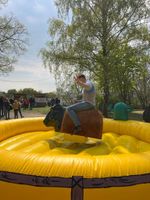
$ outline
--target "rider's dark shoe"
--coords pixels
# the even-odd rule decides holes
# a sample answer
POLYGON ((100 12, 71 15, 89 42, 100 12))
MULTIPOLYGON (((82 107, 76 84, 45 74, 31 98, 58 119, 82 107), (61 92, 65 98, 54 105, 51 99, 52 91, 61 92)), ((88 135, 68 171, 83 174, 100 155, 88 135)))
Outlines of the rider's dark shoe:
POLYGON ((81 126, 76 126, 73 131, 73 134, 77 134, 80 133, 82 129, 81 130, 81 126))

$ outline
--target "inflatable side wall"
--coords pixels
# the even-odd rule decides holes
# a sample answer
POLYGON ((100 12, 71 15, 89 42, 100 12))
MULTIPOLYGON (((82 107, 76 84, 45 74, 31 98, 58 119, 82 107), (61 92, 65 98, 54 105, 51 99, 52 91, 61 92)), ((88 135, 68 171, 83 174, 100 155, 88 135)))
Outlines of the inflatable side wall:
MULTIPOLYGON (((46 141, 49 141, 49 138, 56 136, 52 127, 48 128, 43 125, 43 118, 37 118, 33 119, 24 119, 0 122, 0 195, 2 200, 53 200, 97 200, 101 199, 110 200, 124 200, 128 199, 135 200, 142 200, 150 196, 150 152, 149 148, 150 138, 150 124, 141 122, 131 121, 119 121, 108 119, 104 119, 104 124, 103 133, 110 133, 110 132, 121 135, 133 136, 136 140, 140 140, 140 144, 145 145, 142 152, 134 152, 117 154, 111 153, 107 155, 93 155, 85 153, 71 154, 71 149, 63 155, 60 147, 59 151, 53 150, 51 154, 47 151, 44 151, 51 147, 47 145, 46 141), (36 145, 32 144, 32 141, 36 141, 38 137, 40 141, 36 145), (28 148, 24 145, 30 145, 30 153, 28 148), (28 133, 29 137, 25 138, 28 133), (40 147, 40 152, 38 151, 40 147)), ((49 145, 53 145, 54 140, 49 143, 49 145)))

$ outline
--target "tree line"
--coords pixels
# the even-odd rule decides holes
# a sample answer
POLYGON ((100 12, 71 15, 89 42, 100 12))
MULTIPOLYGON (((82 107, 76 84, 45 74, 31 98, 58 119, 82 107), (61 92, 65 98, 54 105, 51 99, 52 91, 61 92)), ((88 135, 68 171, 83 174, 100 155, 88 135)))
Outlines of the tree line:
POLYGON ((48 98, 54 98, 56 97, 56 93, 55 92, 43 93, 42 91, 38 91, 32 88, 25 88, 18 90, 14 89, 10 89, 6 92, 1 93, 0 96, 6 96, 10 97, 19 96, 24 96, 28 97, 33 96, 40 96, 38 95, 44 96, 48 98))
POLYGON ((59 91, 76 92, 77 88, 74 87, 72 82, 74 74, 79 72, 86 73, 95 83, 97 88, 98 100, 103 102, 104 106, 104 113, 107 117, 107 112, 108 104, 113 101, 123 101, 129 104, 139 105, 144 108, 147 105, 150 98, 150 79, 149 58, 150 36, 148 28, 148 22, 150 15, 150 6, 146 0, 77 0, 56 0, 55 3, 58 10, 58 18, 49 20, 49 31, 50 39, 45 47, 40 52, 44 63, 55 76, 59 91))
MULTIPOLYGON (((150 58, 149 53, 150 41, 150 37, 148 25, 148 21, 150 16, 150 5, 148 0, 74 0, 55 0, 55 4, 58 10, 58 18, 49 19, 49 30, 50 39, 40 52, 44 65, 49 68, 51 72, 55 75, 58 96, 69 99, 75 96, 80 96, 80 88, 76 87, 73 82, 73 76, 77 73, 85 73, 95 83, 97 90, 97 102, 102 102, 104 105, 103 113, 107 116, 107 109, 109 104, 113 102, 122 101, 128 104, 136 105, 145 108, 150 99, 150 69, 149 64, 150 58)), ((25 51, 27 47, 27 28, 13 16, 0 16, 0 74, 7 73, 13 70, 14 64, 17 60, 17 57, 25 51)), ((7 4, 7 0, 0 0, 0 10, 7 4)))
MULTIPOLYGON (((28 44, 28 40, 27 36, 28 36, 27 28, 15 17, 11 14, 11 15, 4 16, 0 16, 0 75, 5 74, 3 73, 8 73, 13 70, 14 64, 16 63, 17 59, 17 57, 23 53, 26 49, 28 44)), ((0 0, 0 11, 6 5, 8 1, 6 0, 0 0)))

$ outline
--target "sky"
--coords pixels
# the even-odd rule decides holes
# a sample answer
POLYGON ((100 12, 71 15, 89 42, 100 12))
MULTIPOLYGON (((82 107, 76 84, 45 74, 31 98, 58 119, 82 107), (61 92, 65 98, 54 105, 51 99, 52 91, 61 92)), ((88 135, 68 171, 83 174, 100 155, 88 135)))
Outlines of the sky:
POLYGON ((48 22, 49 18, 57 18, 57 11, 53 0, 9 0, 7 5, 1 10, 1 15, 12 15, 16 17, 19 21, 25 25, 28 31, 29 35, 29 45, 26 52, 18 58, 18 62, 14 66, 14 71, 10 73, 6 76, 0 76, 0 91, 4 91, 6 92, 10 89, 15 89, 17 90, 25 88, 32 88, 38 91, 47 92, 52 92, 56 90, 55 81, 53 76, 48 69, 45 69, 42 60, 38 54, 41 48, 45 47, 45 44, 50 38, 48 34, 48 22))

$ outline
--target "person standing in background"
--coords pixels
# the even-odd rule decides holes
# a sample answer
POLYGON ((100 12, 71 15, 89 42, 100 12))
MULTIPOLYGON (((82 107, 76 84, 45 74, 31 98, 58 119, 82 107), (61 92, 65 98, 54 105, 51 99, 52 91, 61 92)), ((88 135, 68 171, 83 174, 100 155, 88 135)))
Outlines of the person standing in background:
POLYGON ((10 114, 11 106, 9 101, 7 97, 4 97, 3 100, 3 108, 4 116, 6 120, 10 119, 10 114))
POLYGON ((4 115, 3 110, 3 97, 1 95, 0 100, 0 117, 1 119, 4 115))
POLYGON ((14 117, 15 119, 18 118, 18 112, 20 105, 18 101, 16 100, 14 100, 13 107, 14 113, 14 117))
POLYGON ((23 116, 21 110, 22 104, 20 99, 19 103, 19 107, 18 111, 20 115, 21 118, 25 117, 23 116))

